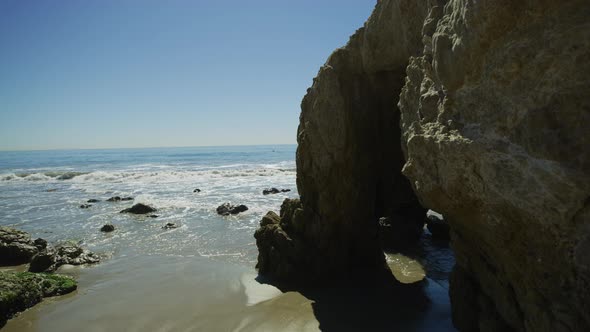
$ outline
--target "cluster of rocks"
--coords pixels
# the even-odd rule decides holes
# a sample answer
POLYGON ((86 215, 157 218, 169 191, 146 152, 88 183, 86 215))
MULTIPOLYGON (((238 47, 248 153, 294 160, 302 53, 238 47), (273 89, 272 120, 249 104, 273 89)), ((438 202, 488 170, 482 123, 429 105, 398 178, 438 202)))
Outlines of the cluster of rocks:
POLYGON ((233 205, 229 203, 225 203, 219 206, 218 206, 216 210, 219 215, 226 216, 231 215, 235 215, 248 210, 248 207, 244 205, 233 205))
POLYGON ((289 192, 292 190, 288 189, 280 189, 273 187, 272 188, 264 189, 262 193, 263 193, 263 195, 275 194, 280 193, 289 192))
MULTIPOLYGON (((111 197, 106 200, 108 202, 115 202, 126 201, 130 201, 134 199, 133 197, 127 197, 113 196, 115 197, 111 197)), ((85 204, 81 204, 79 207, 83 209, 87 209, 93 206, 92 204, 86 204, 89 203, 97 203, 101 201, 97 199, 88 199, 85 204)))
POLYGON ((299 199, 285 199, 281 206, 280 215, 270 210, 262 219, 259 226, 254 235, 259 252, 258 261, 256 267, 261 274, 281 279, 297 280, 302 281, 307 280, 309 275, 305 273, 304 267, 311 264, 316 245, 305 240, 306 226, 306 218, 299 199))
POLYGON ((105 200, 108 202, 113 202, 126 201, 130 201, 134 199, 133 197, 125 197, 115 196, 105 200))
POLYGON ((29 268, 29 272, 53 272, 60 266, 66 264, 77 265, 98 263, 100 260, 99 256, 79 246, 77 243, 67 242, 59 244, 55 247, 48 245, 46 240, 39 238, 33 241, 28 233, 18 230, 6 227, 0 227, 0 265, 6 266, 30 263, 29 268))

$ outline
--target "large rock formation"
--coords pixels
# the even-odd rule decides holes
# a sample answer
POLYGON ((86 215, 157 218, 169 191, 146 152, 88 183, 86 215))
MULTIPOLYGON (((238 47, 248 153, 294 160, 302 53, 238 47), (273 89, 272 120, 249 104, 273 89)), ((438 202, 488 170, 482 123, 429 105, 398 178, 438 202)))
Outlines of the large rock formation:
POLYGON ((260 272, 282 277, 304 279, 337 271, 342 275, 360 266, 375 267, 383 260, 376 236, 378 217, 389 217, 398 222, 409 222, 423 212, 421 205, 441 212, 451 227, 452 244, 458 259, 450 287, 454 323, 461 331, 565 331, 590 330, 590 104, 590 3, 586 0, 553 1, 380 0, 368 22, 352 36, 347 46, 334 52, 322 68, 302 102, 297 151, 297 182, 302 202, 286 201, 280 215, 267 215, 257 233, 260 272))
MULTIPOLYGON (((354 272, 358 267, 383 267, 384 261, 377 236, 378 217, 391 217, 395 223, 422 223, 425 211, 418 202, 407 179, 400 172, 404 162, 400 144, 399 114, 396 108, 399 93, 404 83, 405 71, 410 56, 422 54, 421 27, 428 10, 425 1, 402 0, 398 1, 380 1, 366 24, 353 35, 346 46, 335 51, 321 69, 303 100, 298 132, 297 169, 297 183, 302 205, 297 218, 281 213, 287 220, 280 223, 268 223, 263 227, 272 227, 273 231, 259 232, 258 239, 260 257, 276 257, 273 261, 288 260, 292 271, 288 272, 268 264, 271 260, 259 260, 258 267, 270 274, 278 274, 294 277, 303 271, 307 278, 327 277, 332 273, 354 272), (307 253, 311 258, 292 259, 290 253, 266 244, 275 243, 270 237, 284 235, 302 247, 295 251, 307 253), (305 219, 301 227, 281 228, 290 224, 290 219, 305 219)), ((412 228, 400 225, 400 229, 412 228)))
POLYGON ((408 158, 403 172, 411 181, 417 194, 425 205, 443 213, 451 223, 457 265, 450 284, 455 324, 462 330, 574 331, 590 330, 590 90, 590 1, 456 1, 432 9, 424 27, 424 56, 411 59, 399 105, 402 112, 402 141, 408 158))

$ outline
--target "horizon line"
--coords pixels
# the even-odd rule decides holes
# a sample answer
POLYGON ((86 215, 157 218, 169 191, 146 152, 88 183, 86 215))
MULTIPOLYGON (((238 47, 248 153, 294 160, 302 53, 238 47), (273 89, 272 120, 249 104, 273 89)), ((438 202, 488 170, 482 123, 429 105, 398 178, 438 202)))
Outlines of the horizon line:
POLYGON ((195 145, 173 146, 159 146, 137 147, 108 147, 86 148, 57 148, 35 149, 0 149, 0 152, 32 152, 55 151, 69 151, 76 150, 80 151, 87 150, 110 150, 149 149, 172 148, 202 148, 225 147, 237 147, 260 146, 269 146, 292 145, 299 145, 296 143, 279 143, 275 144, 237 144, 223 145, 225 144, 217 145, 195 145))

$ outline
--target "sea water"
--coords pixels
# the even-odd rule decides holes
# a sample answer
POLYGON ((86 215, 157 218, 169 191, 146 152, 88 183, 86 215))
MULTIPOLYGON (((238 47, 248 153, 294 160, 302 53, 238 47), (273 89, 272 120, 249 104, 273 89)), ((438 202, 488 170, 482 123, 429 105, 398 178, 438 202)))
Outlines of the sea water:
POLYGON ((157 254, 176 256, 201 256, 252 264, 257 257, 253 234, 262 216, 269 210, 279 211, 283 199, 298 197, 295 181, 295 145, 260 146, 165 148, 97 150, 39 151, 0 152, 0 225, 15 227, 52 242, 75 240, 92 250, 105 256, 140 254, 146 255, 157 254), (157 208, 157 218, 118 213, 136 203, 142 203, 157 208), (247 205, 248 211, 234 216, 224 217, 216 214, 216 207, 226 202, 247 205), (263 195, 262 190, 272 187, 291 190, 285 193, 263 195), (100 227, 108 223, 115 225, 116 231, 110 234, 100 233, 100 227), (132 201, 106 202, 112 196, 133 197, 132 201), (176 223, 179 228, 166 230, 161 227, 167 223, 176 223), (98 203, 85 203, 90 199, 99 199, 98 203), (92 204, 90 208, 79 208, 83 204, 92 204))

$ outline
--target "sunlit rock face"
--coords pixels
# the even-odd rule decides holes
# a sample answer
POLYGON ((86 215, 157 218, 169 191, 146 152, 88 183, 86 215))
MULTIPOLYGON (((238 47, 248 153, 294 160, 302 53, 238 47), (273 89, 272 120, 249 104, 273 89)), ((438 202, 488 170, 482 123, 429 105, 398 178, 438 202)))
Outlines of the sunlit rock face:
POLYGON ((422 23, 427 13, 427 1, 401 0, 378 1, 373 13, 364 26, 353 35, 346 46, 335 51, 320 70, 303 100, 297 139, 297 183, 302 205, 293 210, 297 216, 281 214, 282 223, 268 223, 256 234, 260 253, 258 265, 261 272, 286 279, 322 279, 334 274, 342 276, 364 269, 381 268, 386 266, 377 235, 377 222, 380 217, 391 217, 395 226, 401 229, 417 229, 404 225, 408 223, 422 223, 425 211, 418 202, 409 182, 400 172, 404 162, 400 141, 398 97, 403 84, 409 57, 420 55, 422 50, 421 35, 422 23), (292 226, 292 220, 303 220, 296 226, 292 226), (294 257, 295 251, 304 257, 294 257), (288 265, 276 263, 289 261, 288 265))
POLYGON ((400 97, 402 140, 407 159, 403 172, 410 180, 417 194, 425 205, 444 214, 452 227, 452 242, 457 258, 457 266, 451 279, 451 298, 456 326, 461 330, 590 331, 590 150, 590 1, 455 1, 431 9, 423 29, 424 55, 410 59, 406 82, 400 97))
POLYGON ((315 280, 385 266, 377 234, 378 218, 387 216, 391 226, 405 226, 427 207, 442 213, 451 228, 451 241, 457 258, 450 289, 454 323, 461 331, 590 331, 590 65, 590 3, 586 0, 495 1, 457 0, 421 1, 381 0, 364 27, 355 32, 346 46, 334 52, 319 72, 303 101, 298 133, 297 178, 301 200, 285 201, 279 215, 267 215, 256 235, 259 252, 259 272, 287 280, 315 280))

